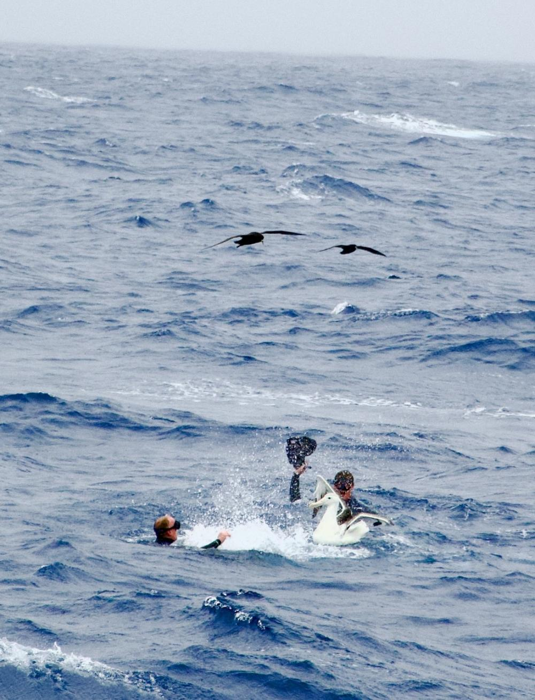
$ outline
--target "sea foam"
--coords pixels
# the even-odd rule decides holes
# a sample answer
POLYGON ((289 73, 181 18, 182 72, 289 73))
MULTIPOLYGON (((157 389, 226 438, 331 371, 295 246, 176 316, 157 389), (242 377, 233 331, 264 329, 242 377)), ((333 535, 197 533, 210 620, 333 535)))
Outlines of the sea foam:
POLYGON ((481 139, 498 138, 500 134, 480 129, 461 127, 454 124, 442 123, 434 119, 423 117, 417 117, 407 113, 373 114, 367 114, 356 110, 340 115, 344 118, 363 124, 414 134, 429 134, 469 139, 481 139))

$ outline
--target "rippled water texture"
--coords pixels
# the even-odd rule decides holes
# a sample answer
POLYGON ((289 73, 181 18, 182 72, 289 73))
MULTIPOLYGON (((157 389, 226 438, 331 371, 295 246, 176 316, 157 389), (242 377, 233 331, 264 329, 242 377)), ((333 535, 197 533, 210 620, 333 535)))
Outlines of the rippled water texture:
POLYGON ((1 571, 0 698, 29 700, 67 698, 257 699, 532 698, 535 679, 533 655, 533 518, 535 319, 533 66, 368 59, 330 59, 4 46, 0 49, 0 140, 2 216, 0 243, 0 359, 1 571), (330 479, 339 468, 353 471, 359 500, 394 520, 394 528, 376 528, 356 547, 314 546, 309 508, 317 472, 330 479), (288 436, 305 432, 318 442, 311 469, 302 479, 303 502, 288 504, 290 470, 283 447, 288 436), (177 547, 153 547, 152 522, 167 511, 182 520, 185 539, 177 547), (237 249, 232 241, 206 249, 231 235, 282 228, 307 236, 267 236, 264 243, 237 249), (234 535, 218 550, 199 550, 225 525, 234 535), (361 250, 345 256, 329 246, 352 243, 378 249, 386 258, 361 250))

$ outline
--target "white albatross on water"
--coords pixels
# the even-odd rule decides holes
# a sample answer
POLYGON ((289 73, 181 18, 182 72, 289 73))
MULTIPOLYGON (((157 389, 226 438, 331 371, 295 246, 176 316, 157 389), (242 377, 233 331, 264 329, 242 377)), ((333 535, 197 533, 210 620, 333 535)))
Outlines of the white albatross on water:
POLYGON ((369 531, 371 526, 376 526, 382 524, 393 525, 391 520, 377 514, 363 511, 351 516, 345 503, 324 478, 318 475, 316 488, 313 502, 309 503, 309 507, 316 509, 325 506, 325 511, 313 534, 313 540, 315 544, 342 546, 354 544, 361 540, 369 531))

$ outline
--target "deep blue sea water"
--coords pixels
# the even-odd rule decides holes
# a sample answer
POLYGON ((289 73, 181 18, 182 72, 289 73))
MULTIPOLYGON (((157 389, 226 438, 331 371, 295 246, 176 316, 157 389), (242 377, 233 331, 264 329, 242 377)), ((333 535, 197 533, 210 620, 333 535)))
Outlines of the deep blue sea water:
POLYGON ((8 700, 296 698, 350 700, 534 698, 535 683, 534 627, 535 303, 534 269, 535 67, 531 65, 5 46, 0 47, 0 159, 2 215, 0 242, 0 533, 0 697, 8 700), (355 473, 358 498, 395 521, 394 528, 377 528, 353 548, 314 546, 309 508, 317 473, 330 478, 342 467, 355 473), (289 468, 283 447, 288 436, 305 432, 319 442, 297 504, 288 503, 289 468), (163 549, 153 545, 152 522, 167 511, 182 519, 186 543, 163 549), (204 248, 234 234, 282 228, 307 234, 303 237, 268 236, 264 244, 237 249, 232 241, 208 250, 204 248), (347 242, 378 248, 387 258, 361 251, 347 256, 320 249, 347 242), (199 550, 224 525, 234 534, 219 550, 199 550))

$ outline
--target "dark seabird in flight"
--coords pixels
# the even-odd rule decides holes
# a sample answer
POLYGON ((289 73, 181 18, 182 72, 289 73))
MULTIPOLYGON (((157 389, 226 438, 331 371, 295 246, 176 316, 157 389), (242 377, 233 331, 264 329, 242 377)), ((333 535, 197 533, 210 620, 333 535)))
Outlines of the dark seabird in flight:
POLYGON ((340 248, 342 249, 340 254, 345 255, 355 252, 357 250, 363 250, 368 252, 374 254, 386 257, 384 253, 370 247, 364 246, 360 246, 355 244, 351 244, 345 245, 341 244, 339 245, 334 245, 328 248, 317 251, 321 252, 335 248, 340 248))
POLYGON ((211 246, 207 246, 205 249, 211 248, 231 240, 236 239, 235 244, 239 247, 259 243, 263 241, 265 235, 278 234, 296 236, 301 236, 307 234, 293 232, 282 230, 268 230, 270 231, 257 232, 253 232, 246 234, 232 236, 211 246))

